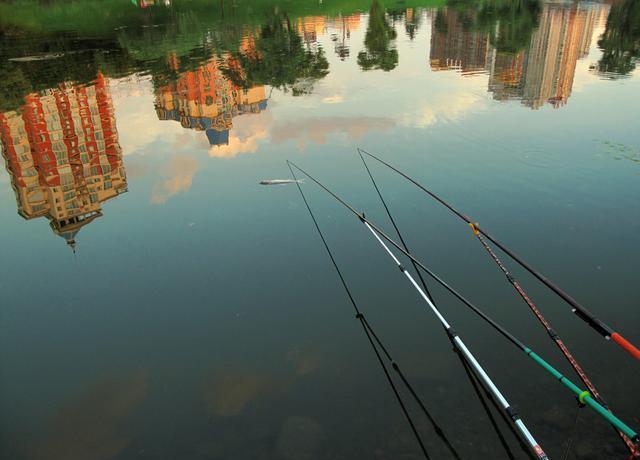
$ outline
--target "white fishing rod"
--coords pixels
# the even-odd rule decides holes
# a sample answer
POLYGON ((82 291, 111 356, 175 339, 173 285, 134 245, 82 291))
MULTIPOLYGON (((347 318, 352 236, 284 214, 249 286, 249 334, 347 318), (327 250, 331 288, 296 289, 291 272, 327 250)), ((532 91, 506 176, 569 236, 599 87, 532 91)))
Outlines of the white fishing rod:
POLYGON ((548 460, 548 457, 527 428, 517 413, 509 403, 473 355, 468 349, 462 340, 419 285, 377 233, 369 224, 368 222, 363 220, 364 224, 382 246, 415 288, 444 327, 447 333, 451 338, 457 348, 464 356, 502 407, 506 413, 510 416, 523 438, 537 458, 541 460, 548 460))

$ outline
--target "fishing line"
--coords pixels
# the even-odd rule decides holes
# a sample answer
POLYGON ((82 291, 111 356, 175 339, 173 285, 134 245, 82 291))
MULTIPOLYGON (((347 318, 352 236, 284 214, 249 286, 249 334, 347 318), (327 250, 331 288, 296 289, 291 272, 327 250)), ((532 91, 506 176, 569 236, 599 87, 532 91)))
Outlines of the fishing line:
MULTIPOLYGON (((359 214, 349 205, 330 192, 335 197, 351 209, 371 232, 398 266, 403 274, 408 278, 411 283, 428 305, 431 310, 436 316, 454 342, 456 346, 465 356, 483 381, 495 396, 504 410, 511 418, 523 438, 539 460, 548 460, 548 457, 535 439, 517 413, 490 378, 476 359, 455 331, 442 315, 437 308, 395 256, 382 240, 378 234, 378 229, 374 230, 369 222, 363 214, 359 214)), ((320 184, 317 180, 293 163, 288 161, 289 166, 293 166, 323 188, 328 191, 326 187, 320 184)), ((401 248, 397 243, 393 242, 394 245, 409 257, 413 257, 410 253, 401 248)), ((423 266, 418 260, 414 258, 417 265, 423 267, 423 266)), ((385 234, 385 238, 392 241, 389 237, 385 234)))
MULTIPOLYGON (((299 183, 300 182, 296 182, 297 187, 319 235, 345 290, 350 301, 356 313, 356 317, 360 322, 371 346, 382 368, 386 378, 408 422, 426 459, 430 459, 428 452, 406 407, 390 375, 382 357, 376 345, 378 343, 384 354, 390 362, 393 369, 400 375, 402 380, 434 426, 437 426, 424 405, 413 389, 409 384, 401 370, 377 336, 359 308, 333 255, 314 215, 299 183)), ((290 164, 288 164, 290 170, 293 178, 298 180, 290 164)), ((459 459, 456 452, 456 458, 459 459)), ((438 431, 442 432, 438 427, 438 431)))
MULTIPOLYGON (((593 396, 605 409, 611 411, 604 400, 595 387, 586 373, 560 337, 551 326, 547 319, 542 314, 528 294, 524 290, 517 279, 511 274, 486 241, 474 224, 469 224, 474 234, 480 242, 488 254, 494 261, 523 300, 547 332, 552 341, 555 343, 571 366, 593 396)), ((631 454, 634 454, 636 450, 634 443, 623 433, 619 430, 615 430, 631 454)))
POLYGON ((560 297, 572 307, 572 312, 608 340, 611 339, 618 345, 638 360, 640 360, 640 350, 627 340, 619 333, 614 331, 611 327, 604 323, 572 297, 544 275, 530 265, 524 260, 482 228, 470 218, 459 211, 438 195, 425 187, 409 176, 377 156, 371 153, 359 148, 358 151, 365 154, 379 162, 412 183, 434 199, 440 203, 468 224, 473 224, 476 229, 512 259, 560 297))
POLYGON ((515 460, 515 458, 493 415, 482 394, 480 388, 486 397, 496 409, 518 441, 520 445, 530 458, 532 456, 528 448, 523 442, 521 438, 515 431, 511 423, 506 418, 503 412, 499 408, 485 387, 478 381, 478 377, 472 372, 470 366, 455 346, 454 342, 451 342, 454 352, 458 357, 467 376, 482 406, 488 417, 490 422, 494 429, 509 459, 515 460))
MULTIPOLYGON (((362 214, 357 211, 349 204, 308 173, 288 160, 287 163, 294 167, 328 193, 349 210, 367 227, 390 255, 409 279, 443 324, 448 324, 437 309, 419 287, 413 278, 402 266, 395 256, 383 242, 383 238, 406 256, 411 259, 424 271, 480 317, 510 342, 522 351, 537 364, 544 369, 577 396, 580 402, 589 406, 603 418, 623 432, 636 443, 640 440, 637 433, 617 417, 608 411, 595 400, 588 391, 583 390, 558 371, 530 348, 526 346, 500 325, 491 318, 412 255, 406 251, 402 247, 362 214)), ((525 436, 526 441, 533 447, 534 440, 520 419, 518 417, 516 424, 523 435, 528 434, 529 437, 525 436)), ((498 397, 499 391, 489 386, 505 409, 509 406, 502 396, 498 397)), ((490 380, 483 371, 478 373, 487 384, 490 380)), ((469 360, 477 370, 482 368, 475 362, 475 358, 469 360)), ((468 358, 470 354, 462 342, 465 351, 468 358)), ((456 336, 456 343, 460 345, 460 338, 456 336)))
MULTIPOLYGON (((508 456, 511 460, 515 458, 495 421, 491 412, 478 388, 476 381, 477 376, 470 371, 468 363, 461 354, 449 336, 454 351, 460 360, 467 376, 491 423, 496 432, 501 443, 505 449, 508 456)), ((390 220, 399 238, 402 245, 407 252, 410 252, 399 228, 395 221, 376 181, 359 149, 357 149, 360 157, 371 181, 390 220)), ((427 296, 433 301, 433 296, 428 290, 426 282, 423 277, 415 262, 411 260, 412 265, 419 278, 427 296)), ((514 434, 516 438, 527 454, 531 455, 528 449, 514 430, 511 424, 507 421, 507 425, 514 434)), ((483 387, 486 396, 497 409, 495 400, 490 396, 485 387, 483 387)), ((504 414, 498 409, 501 416, 505 418, 504 414)))
MULTIPOLYGON (((397 234, 402 245, 407 252, 410 252, 406 243, 394 219, 370 170, 359 148, 357 150, 359 155, 376 191, 385 210, 397 234)), ((429 298, 433 300, 433 298, 421 273, 414 261, 410 260, 418 276, 425 291, 429 298)))
POLYGON ((572 444, 573 446, 575 432, 577 427, 580 414, 581 405, 577 406, 575 415, 572 430, 571 428, 570 434, 567 440, 567 445, 564 452, 563 456, 563 460, 567 460, 571 452, 572 444))

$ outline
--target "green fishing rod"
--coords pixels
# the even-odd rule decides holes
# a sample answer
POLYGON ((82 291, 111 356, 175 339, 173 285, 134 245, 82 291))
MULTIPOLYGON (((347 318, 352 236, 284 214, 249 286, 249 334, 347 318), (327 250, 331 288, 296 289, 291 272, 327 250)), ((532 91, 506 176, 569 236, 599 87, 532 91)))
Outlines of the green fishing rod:
POLYGON ((392 165, 373 154, 358 147, 357 150, 382 164, 412 183, 468 224, 473 225, 476 230, 487 238, 501 250, 561 298, 572 307, 572 312, 595 330, 607 340, 612 340, 619 346, 638 360, 640 360, 640 350, 619 333, 598 318, 552 281, 511 250, 481 227, 469 217, 458 210, 441 197, 392 165))
MULTIPOLYGON (((637 445, 640 441, 639 434, 612 413, 602 406, 589 392, 580 388, 545 360, 485 313, 478 307, 427 267, 418 259, 406 250, 366 217, 315 178, 295 164, 289 161, 287 162, 294 167, 325 191, 357 217, 371 232, 392 257, 397 260, 383 240, 385 240, 412 261, 422 270, 486 322, 511 343, 523 352, 532 360, 554 377, 574 394, 580 403, 591 408, 604 419, 631 439, 637 445)), ((412 283, 426 300, 429 299, 413 280, 412 283)), ((408 274, 402 265, 398 262, 402 272, 408 274)))

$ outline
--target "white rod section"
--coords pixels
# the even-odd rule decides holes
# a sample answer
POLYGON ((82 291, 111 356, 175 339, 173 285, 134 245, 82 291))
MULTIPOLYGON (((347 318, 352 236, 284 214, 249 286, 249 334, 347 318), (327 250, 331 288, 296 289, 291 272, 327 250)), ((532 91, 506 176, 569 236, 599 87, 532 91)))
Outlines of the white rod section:
POLYGON ((539 460, 548 460, 547 456, 519 417, 476 359, 430 299, 420 287, 410 273, 405 269, 401 263, 372 227, 365 221, 362 222, 367 227, 393 260, 426 302, 443 326, 457 347, 474 369, 514 423, 525 441, 539 460))

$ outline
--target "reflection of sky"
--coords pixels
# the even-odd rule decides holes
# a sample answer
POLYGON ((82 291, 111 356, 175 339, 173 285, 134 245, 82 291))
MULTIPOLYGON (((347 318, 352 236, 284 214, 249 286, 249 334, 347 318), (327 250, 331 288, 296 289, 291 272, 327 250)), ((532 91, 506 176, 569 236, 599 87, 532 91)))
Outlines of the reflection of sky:
POLYGON ((214 158, 234 158, 242 154, 257 153, 267 144, 305 151, 308 145, 355 144, 362 142, 367 133, 379 133, 393 146, 395 137, 415 135, 438 126, 458 126, 466 117, 498 111, 503 113, 518 111, 517 116, 530 118, 533 124, 546 123, 549 117, 561 116, 577 123, 586 113, 572 110, 584 98, 600 98, 600 92, 609 90, 616 85, 637 85, 637 72, 629 79, 618 82, 604 81, 588 68, 601 56, 596 40, 605 28, 606 5, 595 24, 589 55, 577 62, 572 95, 567 106, 559 108, 557 114, 549 115, 549 107, 542 108, 539 114, 528 114, 518 101, 499 102, 493 100, 487 89, 489 75, 485 73, 464 76, 455 71, 432 72, 429 65, 432 13, 424 11, 420 27, 414 40, 410 40, 401 21, 396 24, 398 36, 394 43, 399 52, 399 65, 391 72, 376 71, 362 72, 356 62, 356 55, 362 49, 368 21, 366 15, 362 15, 358 29, 351 26, 350 56, 343 62, 333 50, 332 33, 341 36, 338 21, 329 24, 317 36, 329 62, 329 75, 316 83, 312 94, 293 98, 289 93, 273 89, 267 110, 234 118, 228 145, 210 147, 203 133, 182 128, 178 122, 158 121, 153 109, 153 88, 150 80, 130 78, 111 82, 121 144, 125 155, 178 155, 184 159, 166 159, 167 164, 157 171, 160 178, 152 193, 151 203, 163 203, 173 195, 189 190, 200 163, 208 156, 214 158), (188 167, 184 155, 192 155, 188 167))

